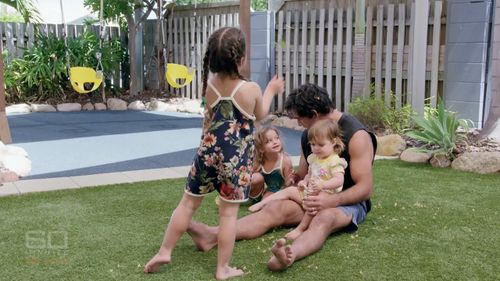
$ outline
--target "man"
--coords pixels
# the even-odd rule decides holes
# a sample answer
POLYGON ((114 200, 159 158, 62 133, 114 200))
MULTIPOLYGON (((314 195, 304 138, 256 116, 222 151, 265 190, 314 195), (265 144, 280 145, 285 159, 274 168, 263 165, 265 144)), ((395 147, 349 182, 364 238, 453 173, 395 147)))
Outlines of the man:
MULTIPOLYGON (((321 249, 328 236, 332 233, 338 231, 356 231, 359 223, 363 222, 371 204, 369 200, 372 192, 372 165, 376 147, 376 137, 371 133, 355 118, 338 110, 324 88, 311 84, 305 84, 291 92, 285 103, 285 110, 297 118, 300 125, 307 129, 318 120, 327 119, 337 122, 343 133, 343 140, 346 147, 341 155, 349 164, 345 171, 343 192, 333 195, 325 195, 321 193, 317 195, 307 197, 304 201, 305 210, 298 204, 290 200, 271 201, 259 211, 240 218, 237 223, 237 240, 258 238, 274 227, 298 225, 305 211, 314 216, 307 230, 289 245, 285 245, 285 240, 281 239, 276 242, 272 249, 273 254, 268 263, 268 268, 273 271, 284 270, 295 262, 321 249)), ((217 244, 217 227, 212 227, 196 222, 191 222, 188 232, 199 249, 207 251, 217 244)), ((297 173, 299 178, 303 178, 307 173, 308 166, 306 159, 311 153, 306 131, 302 134, 301 141, 302 152, 297 173)))

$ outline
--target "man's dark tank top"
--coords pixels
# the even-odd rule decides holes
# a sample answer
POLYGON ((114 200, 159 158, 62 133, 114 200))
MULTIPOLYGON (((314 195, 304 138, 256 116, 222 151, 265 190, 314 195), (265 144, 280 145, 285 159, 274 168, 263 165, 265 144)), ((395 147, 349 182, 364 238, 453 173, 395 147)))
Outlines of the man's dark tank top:
MULTIPOLYGON (((341 154, 340 157, 344 158, 350 164, 349 146, 349 142, 356 131, 360 130, 366 130, 371 137, 374 151, 373 150, 373 155, 375 155, 376 148, 377 146, 377 142, 374 134, 370 132, 354 117, 346 113, 343 113, 338 123, 343 135, 342 140, 345 144, 345 148, 341 154)), ((312 153, 308 138, 308 132, 306 129, 301 136, 301 145, 303 154, 306 159, 312 153)), ((352 178, 350 170, 350 165, 345 169, 343 190, 347 190, 355 184, 354 180, 352 178)), ((367 212, 369 212, 371 208, 371 200, 366 201, 367 212)))

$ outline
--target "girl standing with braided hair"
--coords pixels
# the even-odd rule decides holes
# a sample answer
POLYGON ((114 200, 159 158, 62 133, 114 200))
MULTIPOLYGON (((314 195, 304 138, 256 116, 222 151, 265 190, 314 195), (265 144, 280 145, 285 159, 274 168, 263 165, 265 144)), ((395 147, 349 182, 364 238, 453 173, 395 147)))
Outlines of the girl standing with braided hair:
POLYGON ((144 272, 149 273, 156 271, 160 265, 170 263, 171 253, 180 237, 187 229, 193 215, 200 205, 204 196, 217 189, 220 197, 219 212, 218 256, 215 277, 220 280, 243 275, 243 270, 229 266, 235 242, 237 215, 240 203, 248 200, 254 150, 254 122, 261 119, 267 115, 274 95, 284 90, 284 80, 275 76, 270 82, 263 94, 257 83, 247 81, 239 72, 245 61, 245 41, 243 32, 239 28, 225 27, 214 32, 209 38, 203 62, 203 84, 202 93, 205 103, 205 112, 200 146, 196 154, 188 177, 184 195, 174 212, 165 233, 163 242, 158 252, 145 266, 144 272))

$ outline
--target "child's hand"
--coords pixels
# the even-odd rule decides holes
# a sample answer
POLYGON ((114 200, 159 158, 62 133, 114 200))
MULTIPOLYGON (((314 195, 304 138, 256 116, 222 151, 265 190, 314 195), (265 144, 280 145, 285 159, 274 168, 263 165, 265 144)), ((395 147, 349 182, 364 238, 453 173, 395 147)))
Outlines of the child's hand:
POLYGON ((322 190, 323 186, 322 181, 319 179, 315 178, 310 181, 310 185, 312 189, 318 191, 322 190))
POLYGON ((315 195, 319 194, 320 190, 315 188, 315 186, 314 188, 311 181, 309 184, 309 185, 306 190, 306 196, 304 197, 312 196, 310 195, 315 195))
POLYGON ((292 171, 289 175, 285 181, 285 186, 290 186, 295 185, 296 181, 296 180, 298 177, 299 176, 295 173, 296 172, 292 170, 292 171))
POLYGON ((269 82, 266 88, 265 92, 269 92, 273 94, 273 95, 278 94, 283 92, 284 90, 285 85, 284 80, 282 77, 278 77, 278 75, 275 75, 269 82))
POLYGON ((307 182, 304 180, 302 180, 298 182, 297 186, 300 191, 304 191, 307 187, 307 182))

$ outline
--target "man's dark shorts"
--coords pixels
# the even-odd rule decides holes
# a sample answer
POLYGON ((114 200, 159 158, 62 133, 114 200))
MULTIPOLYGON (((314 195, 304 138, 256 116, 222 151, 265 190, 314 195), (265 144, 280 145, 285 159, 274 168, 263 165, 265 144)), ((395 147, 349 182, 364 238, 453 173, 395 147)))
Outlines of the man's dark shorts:
POLYGON ((357 230, 358 228, 358 224, 362 223, 365 219, 367 212, 366 202, 364 200, 363 202, 354 205, 344 206, 337 207, 340 209, 347 215, 352 215, 352 219, 351 224, 346 227, 343 231, 348 232, 353 232, 357 230))

